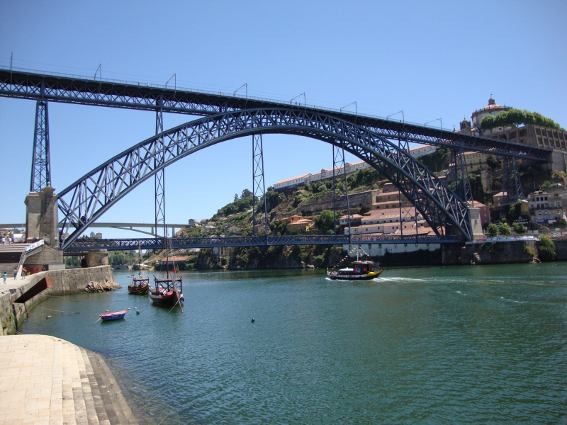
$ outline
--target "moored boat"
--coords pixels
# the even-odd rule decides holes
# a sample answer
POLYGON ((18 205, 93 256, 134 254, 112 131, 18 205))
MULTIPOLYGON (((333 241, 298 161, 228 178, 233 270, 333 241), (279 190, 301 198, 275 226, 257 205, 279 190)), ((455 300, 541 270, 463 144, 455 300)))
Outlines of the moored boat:
POLYGON ((128 285, 128 293, 135 295, 146 295, 148 292, 150 284, 149 285, 150 279, 147 277, 143 277, 140 275, 136 276, 133 276, 132 281, 130 285, 128 285))
POLYGON ((182 291, 182 278, 168 278, 162 279, 154 278, 154 287, 149 292, 149 296, 152 302, 152 304, 156 306, 171 307, 178 305, 182 308, 183 307, 184 297, 182 291))
POLYGON ((104 322, 105 321, 111 321, 124 319, 124 318, 128 311, 127 309, 123 309, 125 310, 113 311, 114 312, 108 311, 99 315, 100 320, 104 322))
POLYGON ((374 269, 374 262, 369 260, 357 260, 353 262, 352 267, 347 267, 335 270, 327 270, 327 277, 333 280, 370 280, 378 277, 383 272, 383 268, 374 269))

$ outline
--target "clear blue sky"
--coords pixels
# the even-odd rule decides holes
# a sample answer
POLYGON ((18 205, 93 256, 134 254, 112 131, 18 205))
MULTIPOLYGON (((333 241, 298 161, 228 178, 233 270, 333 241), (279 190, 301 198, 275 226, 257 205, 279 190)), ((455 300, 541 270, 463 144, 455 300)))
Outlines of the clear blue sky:
MULTIPOLYGON (((175 72, 178 86, 230 93, 247 82, 249 95, 287 100, 305 91, 308 104, 339 108, 356 100, 359 112, 385 117, 403 109, 406 120, 421 123, 441 118, 445 128, 457 127, 460 120, 485 105, 491 92, 499 103, 539 112, 567 127, 567 4, 564 0, 398 1, 200 1, 26 1, 4 0, 0 17, 0 66, 9 67, 12 52, 14 67, 93 77, 100 63, 103 78, 164 84, 175 72)), ((155 118, 154 113, 49 103, 52 185, 59 191, 91 169, 122 150, 154 134, 155 118)), ((185 158, 166 170, 166 213, 168 222, 185 222, 189 218, 208 218, 244 188, 251 188, 251 141, 247 138, 227 142, 185 158)), ((35 102, 0 98, 0 222, 25 221, 24 198, 29 188, 35 102)), ((280 136, 264 136, 266 184, 332 165, 331 146, 313 140, 280 136)), ((153 221, 153 179, 131 193, 102 217, 103 221, 153 221)), ((185 116, 165 115, 164 126, 168 128, 189 119, 185 116)))

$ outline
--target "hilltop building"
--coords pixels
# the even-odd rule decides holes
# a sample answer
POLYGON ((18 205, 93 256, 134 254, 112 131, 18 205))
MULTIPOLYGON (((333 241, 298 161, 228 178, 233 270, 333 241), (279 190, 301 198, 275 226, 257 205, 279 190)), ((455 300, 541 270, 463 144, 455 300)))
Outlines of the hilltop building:
MULTIPOLYGON (((512 108, 508 106, 498 105, 491 95, 486 106, 473 112, 471 116, 471 121, 464 119, 460 124, 460 132, 467 134, 477 135, 505 140, 511 142, 524 144, 552 150, 550 168, 554 171, 567 171, 567 131, 533 124, 526 124, 519 126, 513 125, 501 126, 489 129, 483 129, 481 124, 483 119, 489 116, 497 115, 510 110, 512 108)), ((476 153, 475 161, 468 161, 479 164, 486 163, 487 154, 476 153)))

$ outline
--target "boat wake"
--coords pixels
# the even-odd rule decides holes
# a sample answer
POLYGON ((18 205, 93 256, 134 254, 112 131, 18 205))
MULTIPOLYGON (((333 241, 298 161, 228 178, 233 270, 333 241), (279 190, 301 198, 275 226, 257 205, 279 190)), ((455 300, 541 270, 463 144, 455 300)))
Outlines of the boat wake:
POLYGON ((375 280, 385 282, 404 282, 408 283, 415 282, 425 282, 428 280, 426 279, 415 278, 397 277, 381 277, 375 280))
POLYGON ((510 299, 506 298, 502 296, 500 296, 499 299, 503 301, 514 303, 520 304, 524 304, 528 302, 529 301, 522 301, 510 299))

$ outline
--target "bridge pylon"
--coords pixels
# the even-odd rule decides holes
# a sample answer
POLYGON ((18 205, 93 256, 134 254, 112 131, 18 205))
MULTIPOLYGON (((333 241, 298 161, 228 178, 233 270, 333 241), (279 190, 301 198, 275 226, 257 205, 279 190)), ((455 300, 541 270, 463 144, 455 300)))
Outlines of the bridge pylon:
POLYGON ((43 189, 51 185, 50 166, 49 128, 48 119, 48 101, 41 99, 36 102, 35 124, 33 146, 33 152, 30 185, 30 192, 39 192, 43 189))
POLYGON ((344 197, 347 214, 347 224, 349 239, 351 238, 351 214, 349 197, 348 192, 348 185, 345 156, 345 151, 343 147, 333 145, 332 148, 333 159, 332 178, 333 208, 333 219, 335 228, 337 228, 337 210, 339 203, 339 199, 344 197), (340 179, 342 180, 342 185, 339 185, 340 179))
POLYGON ((252 210, 252 235, 256 234, 256 228, 262 226, 265 234, 269 234, 269 226, 267 210, 267 204, 265 186, 264 161, 263 156, 263 140, 261 134, 252 134, 252 175, 253 179, 252 183, 253 187, 252 210), (263 200, 263 214, 262 223, 257 223, 256 214, 260 209, 256 206, 256 198, 263 200))
MULTIPOLYGON (((165 169, 158 170, 154 176, 155 190, 155 233, 156 237, 167 237, 167 233, 165 217, 165 169), (163 233, 159 231, 163 229, 163 233)), ((154 167, 157 168, 163 164, 165 156, 164 150, 165 148, 163 137, 159 137, 155 146, 154 167)), ((163 118, 162 99, 157 99, 156 118, 156 128, 155 132, 156 136, 163 132, 163 118)))
POLYGON ((30 192, 25 199, 26 209, 26 240, 31 242, 43 239, 45 244, 55 248, 59 248, 58 225, 58 212, 57 197, 52 187, 48 186, 39 191, 30 192))
POLYGON ((515 159, 514 158, 506 157, 504 160, 504 173, 505 189, 507 193, 507 201, 511 204, 519 200, 524 198, 524 196, 520 180, 520 178, 515 159))

